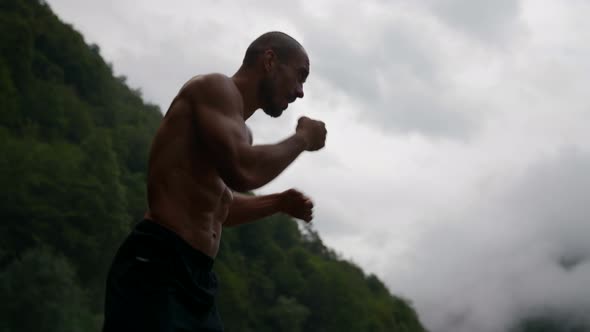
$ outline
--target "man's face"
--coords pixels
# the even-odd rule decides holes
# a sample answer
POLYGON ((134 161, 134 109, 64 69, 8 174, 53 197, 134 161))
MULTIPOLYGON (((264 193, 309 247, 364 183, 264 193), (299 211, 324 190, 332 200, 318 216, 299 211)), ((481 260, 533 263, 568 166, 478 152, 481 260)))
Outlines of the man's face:
POLYGON ((292 102, 299 98, 304 98, 303 85, 309 73, 309 61, 304 49, 297 53, 284 62, 278 61, 274 64, 273 68, 268 74, 260 83, 260 89, 262 100, 262 108, 265 113, 273 117, 279 117, 288 106, 292 102))

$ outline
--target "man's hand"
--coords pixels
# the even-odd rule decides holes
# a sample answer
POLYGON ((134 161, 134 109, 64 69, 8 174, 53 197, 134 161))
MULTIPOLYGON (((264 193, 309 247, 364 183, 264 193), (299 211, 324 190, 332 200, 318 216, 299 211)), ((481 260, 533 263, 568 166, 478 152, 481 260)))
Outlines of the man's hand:
POLYGON ((285 213, 295 218, 303 220, 309 223, 313 218, 313 204, 310 198, 309 198, 297 190, 295 189, 290 189, 280 193, 281 198, 280 202, 280 206, 281 212, 285 213))
POLYGON ((304 117, 299 118, 298 123, 296 129, 296 133, 302 137, 306 144, 306 151, 315 151, 320 149, 324 147, 327 133, 327 131, 324 123, 320 121, 314 120, 304 116, 304 117))

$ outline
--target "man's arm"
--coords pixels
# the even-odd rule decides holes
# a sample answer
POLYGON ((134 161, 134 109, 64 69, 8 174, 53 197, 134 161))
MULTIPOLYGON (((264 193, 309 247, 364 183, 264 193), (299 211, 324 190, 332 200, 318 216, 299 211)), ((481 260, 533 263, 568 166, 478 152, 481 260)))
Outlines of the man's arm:
POLYGON ((205 84, 203 89, 193 106, 195 120, 201 140, 206 144, 209 150, 210 157, 216 165, 221 177, 228 186, 237 191, 244 192, 260 188, 275 178, 289 166, 303 151, 322 148, 325 137, 325 126, 318 121, 307 119, 301 127, 290 137, 276 144, 251 146, 248 131, 241 113, 242 106, 241 96, 231 81, 223 78, 215 77, 205 84), (321 144, 315 142, 322 140, 321 144))
POLYGON ((307 221, 311 221, 313 204, 310 199, 295 189, 291 189, 284 192, 275 194, 259 196, 248 195, 234 192, 233 200, 229 210, 228 216, 223 224, 224 227, 230 227, 253 222, 278 213, 285 213, 293 217, 307 221))
POLYGON ((280 202, 281 200, 280 194, 275 194, 260 196, 254 196, 233 192, 233 200, 229 210, 228 216, 223 225, 225 227, 230 227, 252 222, 272 215, 281 212, 280 202))

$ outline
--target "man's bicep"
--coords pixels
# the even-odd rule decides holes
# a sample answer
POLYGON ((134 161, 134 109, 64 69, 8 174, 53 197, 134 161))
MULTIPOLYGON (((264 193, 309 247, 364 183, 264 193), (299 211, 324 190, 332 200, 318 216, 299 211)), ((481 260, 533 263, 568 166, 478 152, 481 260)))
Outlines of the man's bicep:
POLYGON ((223 110, 204 106, 200 106, 195 112, 195 120, 199 138, 206 148, 208 156, 215 165, 225 181, 233 181, 232 177, 240 177, 241 167, 249 145, 248 140, 248 136, 243 124, 240 124, 240 119, 231 113, 223 110))

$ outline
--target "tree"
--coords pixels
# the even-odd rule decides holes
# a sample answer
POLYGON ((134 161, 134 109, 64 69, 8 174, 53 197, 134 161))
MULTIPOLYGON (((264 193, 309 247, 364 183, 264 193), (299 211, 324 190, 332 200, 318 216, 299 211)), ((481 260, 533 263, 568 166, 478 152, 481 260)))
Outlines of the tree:
POLYGON ((86 301, 87 295, 80 287, 75 277, 74 270, 71 265, 63 256, 53 254, 51 249, 41 247, 28 250, 22 254, 22 258, 15 260, 4 269, 0 271, 0 317, 0 330, 8 332, 29 331, 65 332, 72 331, 99 331, 101 319, 98 315, 92 313, 86 301))

